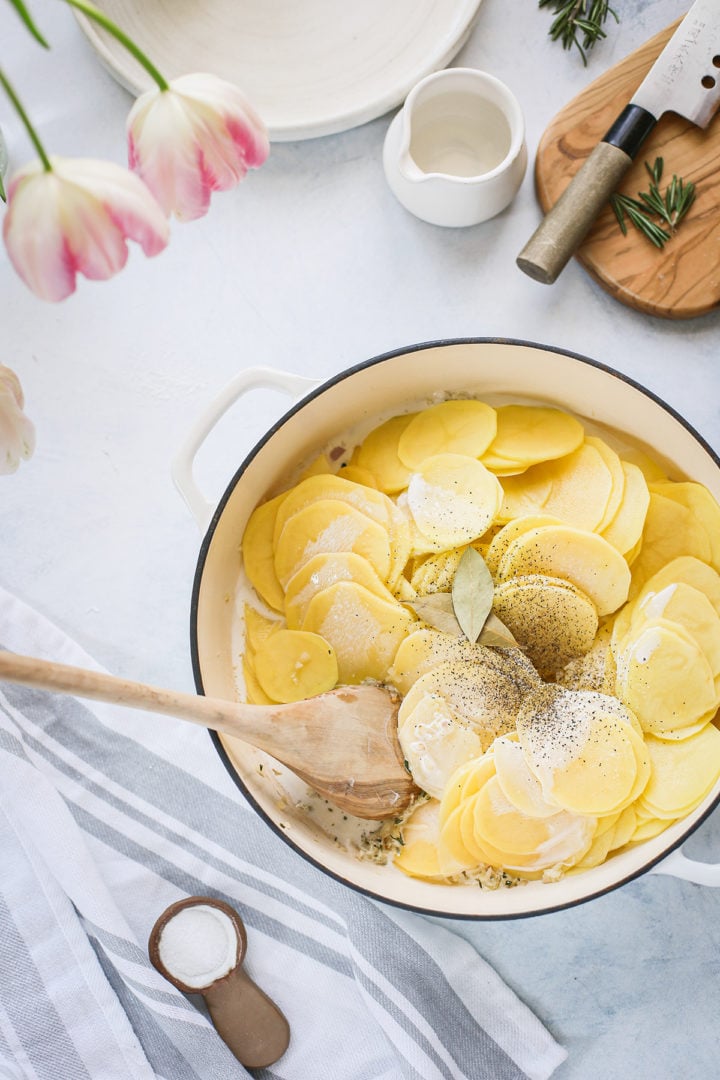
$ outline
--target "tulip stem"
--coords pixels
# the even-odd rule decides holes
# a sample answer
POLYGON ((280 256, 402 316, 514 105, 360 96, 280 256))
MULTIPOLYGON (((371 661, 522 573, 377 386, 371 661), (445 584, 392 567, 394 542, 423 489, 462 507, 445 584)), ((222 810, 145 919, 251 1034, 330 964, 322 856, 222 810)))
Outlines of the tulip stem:
POLYGON ((162 92, 169 89, 169 83, 162 74, 147 56, 126 33, 103 12, 88 0, 65 0, 65 3, 81 12, 108 32, 130 53, 152 78, 162 92))
POLYGON ((52 166, 48 155, 38 135, 13 87, 0 68, 0 82, 23 124, 39 156, 45 171, 52 171, 52 166))

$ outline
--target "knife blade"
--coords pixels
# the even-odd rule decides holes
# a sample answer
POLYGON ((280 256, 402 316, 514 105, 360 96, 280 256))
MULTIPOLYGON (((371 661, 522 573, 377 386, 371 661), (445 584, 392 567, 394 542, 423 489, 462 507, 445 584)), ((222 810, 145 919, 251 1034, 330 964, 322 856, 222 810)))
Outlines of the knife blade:
POLYGON ((670 110, 703 129, 708 126, 720 105, 720 0, 696 0, 623 110, 590 155, 517 257, 517 266, 532 278, 546 284, 554 282, 629 169, 643 142, 664 114, 670 110))

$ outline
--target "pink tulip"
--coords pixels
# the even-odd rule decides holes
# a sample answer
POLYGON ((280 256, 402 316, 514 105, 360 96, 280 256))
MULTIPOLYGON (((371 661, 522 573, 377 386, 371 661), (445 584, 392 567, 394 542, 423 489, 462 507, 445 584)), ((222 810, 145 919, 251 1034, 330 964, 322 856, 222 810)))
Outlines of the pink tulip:
POLYGON ((35 433, 33 423, 23 414, 24 398, 20 383, 14 372, 4 365, 0 365, 0 474, 8 474, 16 471, 21 458, 28 459, 34 450, 35 442, 35 433))
POLYGON ((60 301, 75 291, 78 272, 93 280, 106 280, 122 269, 128 258, 127 240, 137 241, 147 256, 158 254, 167 244, 169 233, 167 221, 151 194, 139 178, 117 164, 97 160, 51 158, 52 170, 46 170, 39 161, 30 164, 12 177, 8 186, 8 209, 4 220, 3 235, 10 259, 19 275, 36 295, 45 300, 60 301))
POLYGON ((166 213, 186 221, 203 216, 208 210, 212 191, 231 189, 244 178, 248 169, 261 166, 269 154, 269 143, 264 125, 238 88, 228 82, 208 74, 191 74, 172 80, 166 90, 152 89, 138 98, 128 117, 127 126, 130 167, 144 180, 166 213))

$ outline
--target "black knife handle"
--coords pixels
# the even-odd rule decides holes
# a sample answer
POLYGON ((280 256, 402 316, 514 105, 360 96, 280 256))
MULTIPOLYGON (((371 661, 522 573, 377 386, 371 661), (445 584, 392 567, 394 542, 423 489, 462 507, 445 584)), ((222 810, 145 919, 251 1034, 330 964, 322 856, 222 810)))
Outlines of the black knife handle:
POLYGON ((639 105, 628 104, 612 125, 602 140, 623 150, 634 159, 642 143, 657 122, 656 118, 648 111, 639 105))

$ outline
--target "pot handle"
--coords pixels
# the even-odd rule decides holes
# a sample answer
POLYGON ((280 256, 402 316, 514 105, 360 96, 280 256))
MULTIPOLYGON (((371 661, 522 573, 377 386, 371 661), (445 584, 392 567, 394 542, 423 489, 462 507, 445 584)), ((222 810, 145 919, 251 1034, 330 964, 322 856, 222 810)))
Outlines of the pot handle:
POLYGON ((227 410, 240 398, 254 389, 274 389, 286 394, 295 401, 319 384, 318 380, 266 367, 259 366, 245 369, 229 382, 196 421, 172 463, 172 479, 200 528, 204 532, 212 517, 214 506, 205 496, 197 485, 194 475, 194 460, 204 441, 227 410))
POLYGON ((672 852, 661 862, 650 870, 649 873, 666 874, 697 884, 720 888, 720 864, 699 862, 686 857, 680 848, 672 852))

